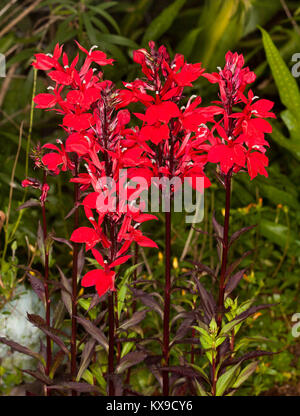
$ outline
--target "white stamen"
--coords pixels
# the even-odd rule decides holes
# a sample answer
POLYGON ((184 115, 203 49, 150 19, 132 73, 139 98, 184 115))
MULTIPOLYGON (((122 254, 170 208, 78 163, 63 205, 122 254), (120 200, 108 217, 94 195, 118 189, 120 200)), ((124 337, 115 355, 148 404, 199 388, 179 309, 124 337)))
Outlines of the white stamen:
POLYGON ((90 49, 89 52, 90 54, 93 50, 94 49, 98 48, 98 46, 97 45, 93 45, 90 49))
POLYGON ((259 149, 260 147, 261 146, 255 145, 253 145, 252 148, 259 149))
POLYGON ((254 96, 252 99, 253 102, 254 100, 259 98, 259 96, 254 96))
POLYGON ((54 90, 54 87, 50 86, 49 87, 48 85, 47 90, 54 90))
POLYGON ((88 142, 90 146, 91 143, 90 138, 88 136, 84 136, 84 137, 88 142))
POLYGON ((69 68, 69 65, 65 65, 64 68, 65 69, 69 68))
POLYGON ((230 135, 228 138, 228 141, 231 141, 232 139, 232 137, 230 135))
POLYGON ((91 216, 92 217, 87 218, 91 221, 95 221, 95 218, 91 216))
POLYGON ((217 69, 220 71, 222 71, 222 68, 219 66, 217 66, 217 69))
POLYGON ((252 110, 251 113, 257 114, 258 113, 257 110, 252 110))
POLYGON ((47 53, 46 56, 53 57, 53 55, 51 53, 47 53))

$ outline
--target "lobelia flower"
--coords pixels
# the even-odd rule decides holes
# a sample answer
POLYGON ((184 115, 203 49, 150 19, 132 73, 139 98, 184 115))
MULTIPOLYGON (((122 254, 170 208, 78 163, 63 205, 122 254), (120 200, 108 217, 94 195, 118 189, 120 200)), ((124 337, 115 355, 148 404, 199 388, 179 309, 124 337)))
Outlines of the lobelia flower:
POLYGON ((27 178, 22 181, 22 187, 31 187, 35 189, 40 189, 41 193, 40 199, 41 205, 45 204, 45 202, 47 198, 48 192, 50 188, 48 184, 47 183, 43 183, 43 184, 38 180, 34 178, 27 178))
MULTIPOLYGON (((91 250, 93 255, 103 269, 97 269, 86 274, 82 281, 83 286, 95 286, 100 297, 109 290, 114 290, 115 268, 128 260, 130 255, 119 256, 128 250, 133 240, 156 248, 155 242, 143 236, 141 231, 137 229, 143 221, 157 218, 153 216, 144 217, 137 212, 133 213, 130 208, 133 202, 130 197, 136 190, 126 186, 129 200, 121 205, 119 191, 126 183, 118 183, 118 176, 121 169, 127 168, 129 178, 133 176, 129 169, 136 170, 141 163, 143 150, 138 141, 131 138, 136 136, 136 131, 126 127, 130 120, 129 111, 121 108, 125 106, 127 98, 116 89, 111 81, 103 80, 103 72, 97 72, 91 67, 93 63, 103 66, 113 64, 113 60, 107 58, 106 54, 93 48, 88 51, 77 42, 78 49, 86 55, 82 67, 77 69, 79 58, 78 54, 69 64, 69 58, 63 51, 63 47, 57 44, 52 54, 36 54, 33 66, 38 69, 49 71, 48 75, 54 85, 48 87, 49 92, 39 94, 34 98, 37 108, 54 111, 62 116, 62 127, 66 134, 66 141, 57 140, 59 146, 49 143, 42 147, 51 151, 41 156, 41 163, 53 174, 57 174, 61 171, 70 171, 72 176, 71 182, 80 184, 80 191, 90 191, 81 203, 87 218, 92 227, 83 226, 75 229, 70 238, 73 242, 85 244, 86 251, 91 250), (86 172, 80 172, 75 177, 75 154, 79 164, 86 166, 86 172), (107 178, 115 179, 117 186, 116 191, 109 190, 106 183, 107 178), (102 261, 100 252, 95 248, 99 246, 107 260, 102 261), (132 226, 136 232, 130 232, 132 226)), ((139 90, 135 92, 140 99, 142 95, 139 90)))
POLYGON ((189 64, 185 62, 183 55, 176 54, 172 62, 164 46, 156 48, 154 42, 149 42, 149 50, 143 49, 135 51, 133 55, 134 61, 140 64, 146 79, 138 79, 131 83, 123 83, 127 90, 121 90, 119 95, 122 99, 120 106, 129 104, 131 102, 140 102, 145 108, 145 113, 135 113, 136 117, 142 121, 142 125, 134 139, 142 145, 144 158, 140 168, 144 168, 144 175, 147 175, 147 180, 152 177, 163 177, 170 178, 177 177, 181 179, 188 178, 193 187, 197 187, 195 178, 204 178, 204 186, 208 187, 210 183, 203 170, 207 160, 207 145, 204 140, 199 139, 200 125, 210 120, 212 122, 214 114, 223 112, 217 106, 205 108, 198 107, 202 98, 190 99, 185 108, 180 108, 180 103, 183 97, 184 87, 189 86, 205 72, 200 63, 194 64, 189 64))
POLYGON ((259 174, 268 176, 266 169, 268 165, 268 159, 265 154, 268 143, 265 139, 265 133, 272 133, 272 127, 264 118, 275 118, 274 113, 270 112, 273 106, 273 102, 264 99, 253 102, 259 97, 254 97, 252 90, 249 91, 247 99, 244 93, 245 87, 249 84, 254 82, 256 77, 254 73, 250 71, 248 67, 244 68, 244 59, 242 55, 234 54, 229 51, 226 55, 226 61, 224 69, 219 68, 219 73, 209 74, 203 74, 210 82, 219 84, 220 95, 221 101, 217 103, 223 111, 213 111, 213 116, 220 116, 219 120, 214 120, 214 126, 211 130, 212 134, 217 133, 218 136, 208 138, 211 146, 208 152, 208 162, 219 164, 222 173, 226 174, 231 170, 235 173, 246 167, 252 181, 259 174), (233 105, 243 107, 240 112, 233 112, 233 105))

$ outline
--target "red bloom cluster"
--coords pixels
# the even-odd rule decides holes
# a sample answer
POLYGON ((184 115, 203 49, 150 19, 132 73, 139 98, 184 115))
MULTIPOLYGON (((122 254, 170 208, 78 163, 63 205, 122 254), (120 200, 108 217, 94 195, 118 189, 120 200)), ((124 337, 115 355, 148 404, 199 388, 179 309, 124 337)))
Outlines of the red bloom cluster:
POLYGON ((187 178, 195 188, 197 183, 193 178, 204 177, 204 187, 210 186, 210 181, 205 175, 203 169, 207 159, 205 142, 210 134, 208 128, 203 128, 202 124, 209 120, 213 121, 212 115, 220 110, 217 106, 205 107, 200 107, 201 97, 191 97, 185 107, 181 107, 184 88, 189 86, 205 72, 200 63, 194 64, 186 63, 183 55, 176 54, 172 62, 164 46, 156 50, 154 42, 149 42, 149 50, 141 49, 134 52, 134 61, 141 65, 145 79, 138 79, 130 83, 124 83, 126 90, 119 91, 123 102, 119 105, 127 105, 132 102, 141 102, 145 107, 145 113, 135 113, 136 117, 144 122, 135 139, 143 146, 145 157, 143 161, 144 172, 148 179, 152 177, 165 177, 170 178, 177 177, 181 179, 187 178))
MULTIPOLYGON (((244 68, 244 59, 242 55, 234 54, 229 51, 226 55, 226 61, 224 69, 219 68, 219 73, 203 74, 210 82, 219 84, 219 88, 221 101, 217 102, 220 106, 222 118, 215 122, 211 132, 219 134, 210 141, 211 147, 208 153, 208 161, 214 163, 220 163, 221 171, 226 174, 231 170, 237 172, 246 167, 252 180, 258 173, 267 176, 267 172, 265 168, 268 164, 268 159, 265 154, 265 146, 270 146, 264 137, 265 133, 272 133, 272 126, 264 119, 270 117, 275 118, 274 113, 270 112, 274 103, 265 99, 255 100, 259 97, 255 97, 251 89, 247 98, 244 94, 245 87, 249 84, 254 82, 256 77, 254 73, 250 71, 248 67, 244 68), (233 106, 245 105, 241 112, 235 112, 233 106)), ((214 115, 221 114, 216 112, 214 115)))
POLYGON ((77 43, 78 47, 86 56, 80 69, 76 69, 79 59, 78 55, 70 64, 67 56, 62 50, 62 46, 56 45, 53 55, 37 54, 33 66, 47 72, 54 85, 48 88, 50 92, 37 95, 34 100, 38 108, 55 111, 63 116, 62 125, 66 135, 66 141, 58 139, 56 145, 49 143, 42 147, 51 151, 36 159, 39 167, 44 167, 53 174, 69 170, 72 174, 71 182, 79 183, 81 192, 89 191, 81 202, 91 227, 82 226, 72 232, 71 241, 85 244, 86 249, 91 251, 100 268, 88 272, 82 279, 82 286, 95 286, 100 296, 110 290, 115 290, 114 282, 116 274, 115 267, 124 263, 131 257, 127 253, 133 241, 144 247, 157 247, 156 243, 142 233, 138 226, 144 222, 157 217, 144 213, 142 203, 138 209, 135 203, 144 189, 129 184, 127 180, 136 176, 144 178, 148 188, 152 177, 188 179, 193 187, 197 188, 196 178, 203 177, 205 188, 211 184, 203 171, 207 162, 218 163, 223 173, 237 172, 246 167, 252 180, 258 173, 267 175, 265 168, 269 163, 264 151, 268 144, 263 135, 271 132, 271 126, 264 118, 275 117, 270 111, 274 103, 263 99, 256 101, 251 90, 244 96, 245 87, 255 81, 255 74, 247 68, 243 68, 244 62, 242 55, 227 53, 225 67, 214 74, 205 73, 200 63, 189 65, 179 53, 171 60, 164 45, 156 49, 154 42, 149 42, 149 50, 141 49, 134 52, 134 61, 141 66, 144 78, 123 84, 126 89, 116 90, 112 82, 103 80, 103 74, 90 67, 94 63, 102 66, 114 63, 105 54, 92 48, 88 51, 77 43), (201 106, 201 97, 191 96, 183 107, 184 87, 190 87, 201 76, 206 77, 210 82, 219 84, 220 100, 207 107, 201 106), (129 128, 130 114, 124 107, 137 102, 143 104, 144 112, 134 114, 142 123, 141 127, 129 128), (85 165, 86 171, 78 173, 78 167, 85 165), (239 105, 244 105, 240 112, 234 109, 239 105))
POLYGON ((55 48, 53 55, 37 54, 34 66, 45 71, 52 70, 47 74, 55 83, 54 87, 48 87, 52 91, 46 94, 38 94, 34 100, 38 108, 53 110, 64 116, 62 126, 67 136, 65 143, 57 139, 58 146, 50 143, 44 145, 42 148, 52 150, 42 157, 42 162, 52 174, 70 170, 73 176, 71 182, 79 183, 81 191, 92 190, 82 201, 85 213, 92 227, 80 227, 71 234, 71 241, 85 244, 86 249, 91 251, 100 268, 89 271, 82 279, 82 286, 95 286, 100 297, 109 290, 115 290, 114 282, 116 273, 114 269, 128 260, 131 256, 126 253, 133 242, 145 247, 157 247, 156 243, 147 237, 138 229, 140 224, 156 217, 142 212, 133 205, 138 191, 133 187, 127 186, 126 179, 122 177, 122 169, 127 168, 130 177, 130 168, 138 166, 142 150, 138 143, 130 138, 136 134, 134 130, 126 128, 130 120, 130 113, 126 110, 117 110, 116 106, 122 107, 121 99, 111 81, 103 81, 102 72, 96 74, 91 67, 93 62, 101 66, 111 64, 113 60, 107 58, 103 52, 90 50, 89 52, 77 43, 79 48, 87 55, 81 68, 75 69, 79 59, 78 55, 70 64, 67 56, 58 44, 55 48), (75 174, 75 164, 84 163, 86 167, 86 173, 75 174), (120 198, 121 189, 124 195, 124 187, 126 191, 125 200, 120 198), (114 187, 111 186, 110 179, 114 182, 114 187), (62 64, 58 61, 62 55, 62 64))

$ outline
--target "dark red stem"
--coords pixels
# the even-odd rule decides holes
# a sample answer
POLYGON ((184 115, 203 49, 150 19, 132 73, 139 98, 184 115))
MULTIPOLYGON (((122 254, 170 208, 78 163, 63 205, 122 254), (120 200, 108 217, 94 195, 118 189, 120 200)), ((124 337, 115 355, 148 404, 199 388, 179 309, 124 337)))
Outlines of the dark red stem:
MULTIPOLYGON (((71 377, 74 382, 76 380, 77 370, 76 356, 77 354, 76 342, 77 334, 77 324, 76 320, 77 312, 77 293, 78 263, 78 259, 79 247, 78 243, 73 243, 73 258, 72 281, 72 306, 71 329, 71 341, 70 339, 71 347, 71 377)), ((74 204, 75 208, 74 217, 74 229, 77 229, 79 225, 79 212, 77 207, 79 200, 79 186, 76 182, 74 185, 74 204)), ((75 168, 74 177, 77 177, 78 173, 78 157, 76 154, 75 163, 75 168)), ((77 395, 76 391, 72 391, 72 397, 77 395)))
MULTIPOLYGON (((163 352, 164 366, 167 367, 169 366, 169 358, 170 350, 169 352, 170 332, 169 328, 170 316, 170 304, 171 282, 171 212, 166 212, 165 215, 165 280, 164 303, 163 330, 163 352)), ((163 395, 168 397, 169 393, 169 374, 167 371, 163 371, 163 395)))
POLYGON ((114 346, 115 342, 114 338, 115 334, 114 321, 114 304, 113 293, 110 293, 108 297, 108 307, 109 329, 109 346, 108 367, 108 392, 109 396, 114 396, 115 394, 114 383, 112 377, 114 373, 114 346))
MULTIPOLYGON (((46 323, 47 327, 50 327, 51 321, 50 312, 51 300, 49 296, 49 287, 48 283, 49 279, 49 255, 47 245, 47 230, 46 213, 45 202, 41 202, 42 209, 43 229, 44 251, 45 258, 44 275, 44 285, 46 317, 46 323)), ((51 339, 47 334, 46 339, 46 360, 45 375, 49 376, 51 366, 52 356, 51 339)), ((44 176, 43 182, 45 185, 47 176, 45 171, 44 176)), ((46 388, 46 396, 49 392, 46 388)))
POLYGON ((225 185, 226 197, 225 208, 224 231, 222 245, 223 246, 222 255, 221 272, 219 285, 218 308, 217 324, 219 328, 221 327, 222 319, 224 312, 224 297, 226 281, 225 282, 227 268, 229 245, 229 225, 230 211, 231 189, 231 179, 232 173, 230 170, 225 177, 225 185))

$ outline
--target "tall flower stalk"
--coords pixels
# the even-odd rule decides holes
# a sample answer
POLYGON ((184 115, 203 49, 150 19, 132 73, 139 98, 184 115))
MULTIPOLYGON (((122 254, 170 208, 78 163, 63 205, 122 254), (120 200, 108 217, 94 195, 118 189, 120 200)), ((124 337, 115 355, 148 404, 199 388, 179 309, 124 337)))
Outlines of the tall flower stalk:
POLYGON ((134 52, 134 61, 141 65, 145 78, 124 84, 127 89, 119 92, 123 99, 123 106, 133 102, 139 102, 146 107, 145 114, 139 113, 135 115, 144 122, 137 136, 144 151, 145 158, 140 166, 144 175, 150 180, 155 178, 152 184, 160 189, 162 204, 165 209, 165 269, 164 292, 163 328, 162 343, 163 347, 162 372, 163 395, 168 396, 170 392, 169 386, 170 338, 171 295, 172 291, 171 280, 171 202, 176 191, 186 178, 196 190, 198 186, 196 178, 203 178, 204 188, 211 184, 204 174, 203 169, 206 162, 205 148, 201 147, 207 132, 200 127, 202 122, 206 120, 213 107, 203 109, 199 107, 202 98, 193 96, 188 101, 182 112, 179 107, 182 103, 184 87, 192 86, 192 82, 201 76, 204 71, 199 64, 189 64, 185 62, 183 55, 176 54, 172 62, 165 47, 156 48, 154 42, 149 42, 149 50, 141 49, 134 52), (159 182, 155 181, 159 178, 159 182))
MULTIPOLYGON (((76 380, 77 370, 76 358, 77 354, 77 348, 76 344, 77 340, 77 323, 76 319, 77 313, 77 296, 78 288, 77 290, 78 268, 78 260, 79 246, 77 243, 73 243, 72 282, 72 294, 71 298, 72 302, 71 329, 71 338, 70 342, 71 346, 71 377, 74 382, 76 380)), ((79 224, 79 216, 78 205, 80 201, 80 194, 79 185, 76 183, 74 183, 74 209, 75 207, 74 216, 74 229, 78 228, 79 224)), ((79 164, 78 160, 78 156, 76 153, 74 164, 74 178, 78 178, 78 170, 79 164)), ((72 390, 72 395, 76 397, 76 392, 72 390)))
MULTIPOLYGON (((40 197, 40 201, 42 216, 42 231, 43 239, 44 257, 43 261, 44 265, 43 288, 43 292, 45 304, 45 322, 47 327, 50 328, 51 326, 51 303, 49 285, 49 241, 47 229, 46 206, 46 201, 49 189, 49 185, 47 183, 47 173, 44 166, 43 179, 42 183, 38 180, 34 178, 28 178, 22 181, 22 186, 26 188, 29 187, 36 189, 39 189, 41 193, 40 197)), ((51 337, 46 333, 46 352, 45 375, 49 376, 52 363, 52 346, 51 337)), ((46 385, 45 385, 44 389, 46 397, 50 393, 46 385)), ((38 157, 36 161, 37 166, 43 167, 38 157)))

